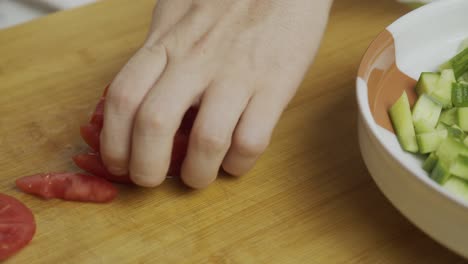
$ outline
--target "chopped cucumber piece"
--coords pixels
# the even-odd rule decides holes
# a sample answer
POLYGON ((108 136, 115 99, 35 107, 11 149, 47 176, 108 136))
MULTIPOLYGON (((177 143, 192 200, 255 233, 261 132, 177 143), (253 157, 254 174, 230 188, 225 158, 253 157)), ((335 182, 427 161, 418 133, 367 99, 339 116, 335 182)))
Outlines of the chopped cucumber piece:
POLYGON ((448 166, 443 162, 439 159, 436 164, 430 175, 430 178, 440 184, 444 184, 450 177, 450 171, 448 166))
POLYGON ((413 110, 413 114, 412 112, 413 118, 414 126, 416 133, 423 133, 433 131, 436 126, 442 110, 442 106, 431 98, 431 97, 426 94, 422 94, 418 99, 415 104, 413 110))
POLYGON ((468 84, 466 84, 459 82, 461 83, 453 83, 452 88, 452 102, 455 107, 468 107, 468 84))
POLYGON ((453 125, 447 128, 448 133, 448 137, 449 136, 461 142, 465 139, 465 134, 463 130, 459 127, 457 125, 453 125))
POLYGON ((466 48, 460 52, 455 56, 445 63, 443 64, 439 67, 441 70, 446 69, 453 69, 455 77, 457 79, 468 71, 468 48, 466 48))
POLYGON ((457 108, 457 123, 460 128, 464 131, 468 131, 468 107, 459 107, 461 108, 457 108))
POLYGON ((468 85, 468 72, 467 72, 461 76, 457 79, 458 82, 463 84, 468 85))
POLYGON ((451 108, 453 109, 444 110, 441 114, 439 121, 439 123, 442 123, 449 126, 456 124, 457 120, 456 112, 456 108, 451 108))
POLYGON ((465 144, 461 141, 452 137, 453 136, 447 136, 441 143, 439 147, 436 152, 437 157, 442 161, 448 164, 449 164, 460 154, 467 155, 468 157, 468 147, 464 145, 465 144))
POLYGON ((453 175, 457 176, 466 180, 468 180, 468 156, 462 155, 458 155, 454 161, 452 163, 450 167, 450 173, 453 175))
POLYGON ((457 81, 456 80, 454 75, 454 71, 451 69, 445 69, 447 70, 443 70, 435 88, 430 95, 435 99, 442 104, 444 109, 447 109, 452 107, 452 83, 457 81))
POLYGON ((458 51, 459 52, 460 52, 466 49, 467 47, 468 49, 468 38, 464 40, 463 40, 460 45, 458 51))
POLYGON ((425 154, 432 152, 437 150, 443 140, 447 137, 449 131, 445 130, 435 130, 435 131, 419 134, 416 135, 416 137, 420 153, 425 154))
POLYGON ((451 177, 443 184, 443 188, 450 192, 451 193, 467 201, 468 201, 468 182, 458 177, 451 177))
POLYGON ((418 152, 418 146, 416 141, 416 137, 414 127, 412 122, 412 118, 410 106, 409 102, 408 97, 405 91, 390 109, 389 111, 390 117, 398 139, 400 144, 404 150, 415 153, 418 152))
POLYGON ((427 72, 423 72, 420 76, 418 81, 416 85, 416 91, 418 95, 427 94, 431 94, 435 89, 439 80, 440 75, 439 73, 427 72))
POLYGON ((432 171, 436 164, 438 160, 437 156, 436 156, 435 152, 432 152, 426 159, 423 164, 423 168, 426 172, 430 173, 432 171))

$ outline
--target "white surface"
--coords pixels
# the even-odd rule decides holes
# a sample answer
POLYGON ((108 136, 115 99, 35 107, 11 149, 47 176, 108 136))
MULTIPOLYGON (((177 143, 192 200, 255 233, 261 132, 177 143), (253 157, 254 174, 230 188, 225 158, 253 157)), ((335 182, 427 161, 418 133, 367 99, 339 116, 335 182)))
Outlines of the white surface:
POLYGON ((413 78, 417 79, 421 71, 436 71, 438 66, 456 54, 458 48, 462 40, 468 37, 468 17, 467 13, 468 7, 468 1, 464 0, 453 1, 447 0, 445 1, 439 1, 420 8, 403 17, 391 25, 387 28, 392 34, 395 40, 396 52, 396 62, 399 69, 413 78))
POLYGON ((42 8, 36 5, 31 5, 24 1, 10 0, 0 0, 0 29, 5 28, 21 23, 32 20, 33 19, 45 15, 51 11, 46 9, 47 8, 42 8))
POLYGON ((10 27, 22 23, 26 22, 58 10, 62 10, 76 7, 94 2, 96 0, 0 0, 0 29, 10 27))

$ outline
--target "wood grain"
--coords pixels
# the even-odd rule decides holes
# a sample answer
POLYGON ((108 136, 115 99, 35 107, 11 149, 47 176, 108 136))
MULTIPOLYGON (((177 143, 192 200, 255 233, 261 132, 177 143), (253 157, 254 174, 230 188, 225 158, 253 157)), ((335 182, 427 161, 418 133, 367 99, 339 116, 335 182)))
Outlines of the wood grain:
POLYGON ((208 190, 190 191, 173 178, 157 189, 121 188, 121 194, 117 201, 108 205, 83 204, 54 200, 45 202, 21 193, 14 188, 14 179, 19 176, 44 171, 74 170, 70 157, 85 147, 79 137, 78 128, 88 117, 102 90, 144 39, 154 1, 111 0, 69 11, 57 13, 23 25, 0 31, 0 191, 21 199, 35 212, 39 231, 30 245, 5 263, 463 263, 463 260, 424 235, 397 212, 375 186, 361 159, 357 142, 357 110, 354 92, 354 82, 359 61, 369 43, 384 27, 409 10, 391 0, 337 0, 334 4, 327 32, 316 61, 277 127, 270 147, 252 172, 238 180, 223 175, 208 190))

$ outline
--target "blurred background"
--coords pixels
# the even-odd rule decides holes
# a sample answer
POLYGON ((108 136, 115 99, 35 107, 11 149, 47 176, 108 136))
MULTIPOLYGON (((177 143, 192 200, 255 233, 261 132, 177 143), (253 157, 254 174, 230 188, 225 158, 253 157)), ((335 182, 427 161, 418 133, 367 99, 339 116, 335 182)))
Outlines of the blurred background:
POLYGON ((71 8, 77 7, 82 5, 91 3, 97 0, 0 0, 0 29, 7 28, 21 23, 26 22, 41 16, 54 12, 71 8))

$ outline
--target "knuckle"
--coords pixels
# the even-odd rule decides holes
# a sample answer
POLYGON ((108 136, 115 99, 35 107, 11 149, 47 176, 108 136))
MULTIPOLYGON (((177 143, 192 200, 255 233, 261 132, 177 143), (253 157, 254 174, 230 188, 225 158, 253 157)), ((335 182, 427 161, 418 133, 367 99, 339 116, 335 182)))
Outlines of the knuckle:
POLYGON ((118 114, 124 114, 132 112, 136 107, 137 103, 135 97, 129 92, 129 89, 125 89, 121 88, 117 83, 117 87, 112 87, 115 89, 110 89, 110 90, 106 98, 106 101, 110 108, 118 114))
POLYGON ((164 45, 161 42, 157 41, 150 41, 145 44, 141 48, 143 52, 148 53, 152 55, 164 55, 166 50, 164 45))
POLYGON ((243 136, 237 136, 234 141, 234 149, 241 155, 247 157, 254 157, 259 155, 265 151, 269 144, 269 139, 265 137, 259 138, 249 136, 245 135, 245 136, 241 135, 243 136))
POLYGON ((170 116, 160 111, 154 111, 142 108, 137 116, 136 123, 137 128, 143 131, 151 131, 152 134, 154 131, 158 131, 162 132, 170 130, 170 116))
POLYGON ((197 146, 204 149, 209 150, 213 152, 221 152, 225 150, 228 146, 230 142, 229 138, 220 134, 213 133, 212 130, 204 129, 196 129, 193 131, 194 135, 194 139, 197 146))

